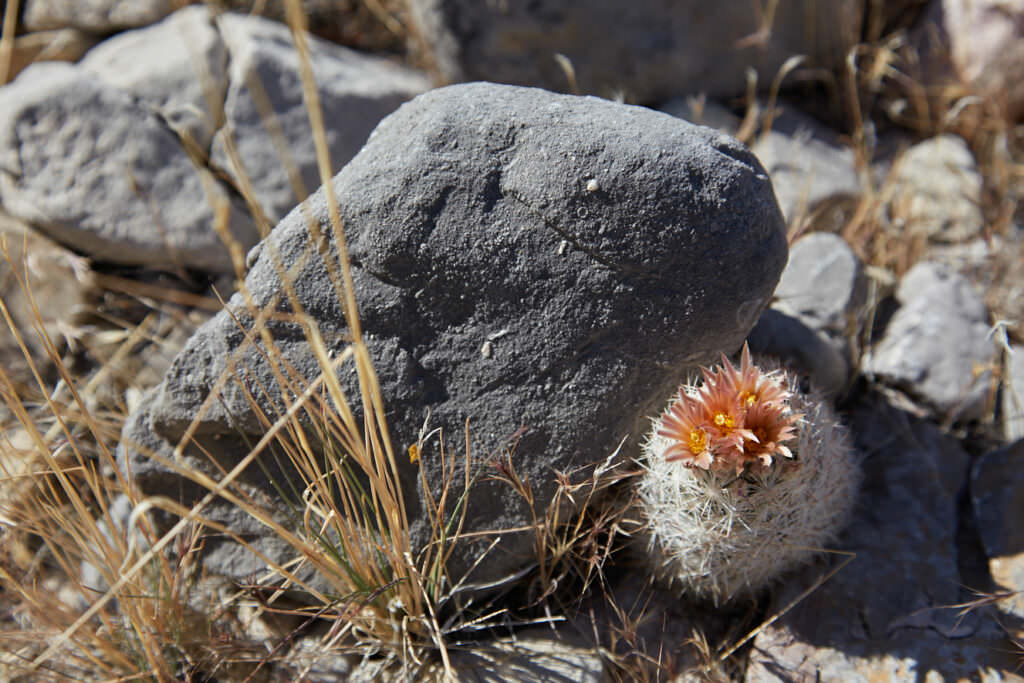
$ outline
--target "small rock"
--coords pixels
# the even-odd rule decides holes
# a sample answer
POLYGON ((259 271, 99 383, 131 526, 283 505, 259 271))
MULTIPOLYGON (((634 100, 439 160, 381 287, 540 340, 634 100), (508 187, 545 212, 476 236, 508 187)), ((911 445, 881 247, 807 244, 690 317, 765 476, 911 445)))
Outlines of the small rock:
MULTIPOLYGON (((416 443, 429 411, 429 429, 443 427, 447 445, 458 443, 469 417, 470 447, 486 474, 489 461, 512 444, 515 470, 532 485, 536 509, 545 509, 557 486, 553 472, 585 467, 608 458, 629 435, 622 457, 635 452, 649 420, 690 368, 737 349, 769 299, 785 259, 784 226, 765 173, 748 150, 726 136, 647 109, 523 88, 474 83, 425 93, 383 121, 358 155, 332 182, 343 212, 364 336, 374 359, 396 452, 416 443), (483 340, 492 341, 491 358, 480 353, 483 340), (591 178, 600 189, 587 192, 591 178)), ((239 294, 224 311, 201 328, 174 362, 162 385, 125 428, 124 443, 178 442, 231 357, 245 370, 246 386, 230 382, 198 420, 196 434, 230 465, 248 449, 240 434, 258 435, 264 429, 247 397, 251 393, 270 414, 284 404, 265 356, 244 340, 252 319, 239 294)), ((282 291, 273 259, 294 265, 309 252, 310 236, 304 210, 294 210, 253 253, 247 284, 257 306, 274 305, 282 291)), ((319 257, 296 266, 295 283, 303 309, 315 317, 328 349, 344 350, 349 335, 333 285, 319 257)), ((482 476, 470 494, 464 532, 519 527, 532 519, 523 499, 507 486, 482 476)), ((436 489, 443 478, 435 441, 426 441, 417 464, 399 460, 414 545, 421 549, 429 534, 425 495, 419 488, 421 472, 436 489)), ((512 574, 532 559, 529 534, 507 534, 472 576, 482 581, 512 574)), ((310 381, 320 370, 301 332, 283 320, 268 323, 284 361, 310 381)), ((174 491, 174 476, 129 447, 120 456, 145 491, 174 491)), ((488 544, 486 539, 457 547, 449 567, 460 578, 488 544)), ((304 208, 330 234, 323 190, 309 199, 304 208)), ((350 365, 339 374, 349 396, 359 396, 350 365)))
POLYGON ((835 234, 816 232, 804 236, 792 245, 787 266, 775 291, 775 307, 801 319, 814 329, 839 335, 847 335, 850 331, 867 300, 868 283, 859 259, 843 238, 835 234))
POLYGON ((1005 366, 1002 387, 1002 420, 1004 437, 1009 441, 1024 439, 1024 345, 1010 346, 1012 353, 1007 353, 1005 357, 1005 366))
POLYGON ((943 242, 964 242, 979 236, 984 225, 981 203, 982 179, 971 152, 962 138, 947 134, 926 140, 912 147, 897 161, 890 180, 893 184, 893 197, 890 208, 893 221, 903 227, 904 235, 921 234, 932 240, 943 242))
POLYGON ((566 629, 533 628, 524 631, 511 638, 475 642, 472 648, 453 649, 450 655, 456 681, 468 683, 500 683, 507 680, 525 683, 556 681, 577 681, 581 683, 601 683, 606 680, 601 648, 585 643, 582 638, 566 629))
MULTIPOLYGON (((958 497, 966 479, 970 459, 957 442, 926 422, 916 421, 894 408, 863 405, 853 414, 851 427, 864 458, 865 479, 854 520, 834 550, 857 554, 847 565, 755 637, 745 680, 753 682, 806 680, 877 681, 933 680, 938 673, 952 681, 994 670, 1013 671, 1014 663, 1007 642, 990 614, 970 613, 962 616, 956 606, 962 599, 956 540, 958 497)), ((783 608, 829 571, 823 563, 794 574, 769 606, 769 615, 783 608)), ((829 565, 836 566, 843 557, 835 556, 829 565)))
POLYGON ((127 93, 111 87, 76 67, 61 63, 39 63, 27 68, 14 82, 0 89, 0 200, 7 211, 57 241, 101 261, 168 268, 191 268, 213 272, 234 272, 228 251, 213 228, 214 205, 223 201, 229 208, 229 229, 244 248, 254 244, 258 236, 252 220, 230 202, 228 193, 207 169, 196 166, 177 137, 158 116, 127 93))
POLYGON ((839 142, 837 135, 811 118, 790 107, 786 107, 773 121, 768 133, 760 136, 752 143, 751 149, 770 174, 778 201, 789 224, 813 214, 822 207, 840 201, 854 200, 860 196, 861 190, 853 150, 839 142))
POLYGON ((626 11, 618 0, 565 3, 482 2, 475 0, 415 0, 409 4, 411 19, 416 31, 429 46, 445 82, 481 80, 530 85, 565 91, 577 86, 579 92, 609 96, 621 93, 633 102, 650 103, 685 94, 704 93, 711 97, 730 97, 745 94, 748 68, 756 70, 761 88, 766 91, 782 65, 794 55, 808 55, 810 65, 829 68, 843 64, 849 50, 859 42, 866 3, 861 0, 819 0, 810 11, 803 3, 777 3, 770 19, 743 3, 708 3, 701 0, 666 2, 662 0, 635 0, 626 11), (563 54, 573 66, 575 85, 555 57, 563 54))
MULTIPOLYGON (((287 26, 260 17, 224 14, 216 21, 230 55, 229 86, 224 107, 227 126, 215 136, 211 160, 237 180, 241 176, 229 159, 225 137, 232 134, 246 175, 252 182, 260 205, 274 224, 299 202, 289 177, 289 164, 295 164, 307 194, 320 186, 314 141, 300 75, 300 63, 287 26), (264 98, 283 137, 278 142, 268 131, 267 112, 262 109, 264 98)), ((425 75, 382 58, 369 56, 311 37, 308 44, 325 126, 333 173, 345 165, 360 149, 377 123, 407 100, 431 87, 425 75)))
POLYGON ((145 26, 158 21, 169 14, 181 3, 176 0, 132 0, 128 2, 121 0, 24 0, 22 22, 26 30, 35 31, 73 27, 90 33, 107 34, 123 29, 145 26))
POLYGON ((866 356, 864 368, 882 380, 896 385, 937 410, 944 417, 967 420, 982 417, 990 387, 990 380, 994 359, 994 347, 990 338, 987 312, 981 296, 966 279, 945 266, 923 261, 913 267, 903 278, 895 295, 900 305, 885 329, 883 337, 866 356))
POLYGON ((204 151, 208 151, 217 126, 218 110, 211 108, 211 100, 218 108, 223 101, 227 85, 227 52, 206 6, 198 5, 180 10, 162 21, 146 28, 124 32, 105 41, 89 52, 79 65, 86 71, 95 74, 106 83, 131 93, 153 107, 181 136, 186 130, 204 151))

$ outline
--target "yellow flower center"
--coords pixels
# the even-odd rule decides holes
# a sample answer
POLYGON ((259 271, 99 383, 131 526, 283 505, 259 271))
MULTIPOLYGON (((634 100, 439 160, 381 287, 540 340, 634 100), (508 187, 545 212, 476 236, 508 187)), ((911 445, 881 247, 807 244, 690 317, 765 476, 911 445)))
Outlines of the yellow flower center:
POLYGON ((707 449, 708 443, 708 435, 703 429, 692 429, 689 435, 689 441, 688 446, 690 451, 695 454, 703 453, 707 449))
POLYGON ((717 428, 732 429, 735 424, 734 418, 727 413, 720 411, 714 414, 713 421, 717 428))
POLYGON ((750 392, 743 392, 740 397, 741 403, 747 407, 750 407, 757 403, 758 397, 756 393, 750 392))

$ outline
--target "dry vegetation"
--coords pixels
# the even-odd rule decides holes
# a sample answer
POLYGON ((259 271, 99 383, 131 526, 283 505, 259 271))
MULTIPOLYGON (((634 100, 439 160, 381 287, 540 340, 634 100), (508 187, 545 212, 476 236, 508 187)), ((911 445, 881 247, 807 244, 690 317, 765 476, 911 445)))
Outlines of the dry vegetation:
MULTIPOLYGON (((624 482, 636 475, 609 460, 586 477, 559 473, 562 486, 552 506, 535 510, 537 564, 498 598, 472 603, 458 578, 446 572, 446 557, 459 538, 464 501, 454 493, 481 475, 503 480, 532 503, 532 491, 503 457, 473 472, 465 434, 424 435, 417 448, 435 447, 446 460, 449 480, 431 512, 434 541, 419 557, 412 554, 395 458, 383 413, 384 404, 361 332, 337 208, 333 196, 331 230, 339 248, 332 274, 353 342, 339 355, 327 354, 314 319, 306 315, 290 287, 286 293, 324 372, 308 385, 271 353, 279 382, 298 398, 284 414, 264 415, 265 435, 235 469, 216 481, 198 472, 180 471, 183 475, 271 528, 294 549, 294 561, 242 585, 204 577, 195 560, 206 532, 232 533, 203 516, 204 501, 186 510, 167 498, 140 499, 114 462, 121 426, 138 399, 139 386, 156 380, 140 374, 140 352, 172 355, 192 328, 221 304, 207 291, 178 282, 174 288, 89 268, 82 262, 43 265, 22 250, 22 238, 5 237, 1 311, 13 339, 0 364, 0 538, 0 678, 16 680, 285 680, 321 666, 338 652, 366 656, 405 677, 449 674, 453 649, 484 649, 477 638, 490 627, 578 619, 585 599, 606 604, 607 620, 593 627, 609 672, 624 680, 660 680, 695 665, 703 678, 726 679, 741 670, 743 649, 761 619, 755 610, 718 634, 693 633, 690 642, 669 652, 637 635, 647 620, 645 599, 621 605, 608 586, 609 559, 636 526, 623 499, 624 482), (231 483, 270 448, 285 455, 307 486, 293 504, 300 528, 286 528, 231 483), (51 323, 37 305, 55 275, 91 292, 62 327, 51 323), (109 509, 122 494, 138 508, 129 531, 113 528, 109 509), (181 517, 170 532, 157 536, 144 513, 159 508, 181 517), (359 373, 361 396, 345 396, 335 376, 343 364, 359 373), (302 586, 314 604, 290 602, 280 586, 302 586), (308 583, 311 567, 325 579, 329 590, 308 583), (451 482, 461 458, 466 481, 451 482)), ((1020 198, 1014 191, 1024 179, 1024 132, 1008 123, 997 104, 946 88, 934 93, 919 87, 897 37, 889 36, 851 53, 847 72, 832 89, 862 163, 864 192, 859 204, 839 208, 839 231, 869 264, 896 277, 922 256, 927 243, 902 231, 891 212, 889 187, 868 171, 877 121, 898 112, 899 123, 924 136, 951 129, 968 139, 985 175, 988 236, 1007 235, 1020 198)), ((998 264, 984 284, 995 318, 1010 320, 1009 335, 1024 341, 1024 254, 998 264)), ((352 5, 363 23, 354 45, 392 48, 405 42, 402 8, 390 0, 365 0, 352 5)), ((330 167, 301 31, 306 19, 294 0, 286 5, 300 50, 323 181, 330 167)), ((754 110, 744 128, 746 139, 771 125, 771 106, 766 117, 754 110)), ((794 235, 830 222, 808 215, 794 224, 794 235)), ((274 347, 252 302, 250 311, 267 349, 274 347)), ((288 282, 288 266, 280 264, 281 281, 288 282)), ((242 294, 242 254, 236 253, 242 294)))

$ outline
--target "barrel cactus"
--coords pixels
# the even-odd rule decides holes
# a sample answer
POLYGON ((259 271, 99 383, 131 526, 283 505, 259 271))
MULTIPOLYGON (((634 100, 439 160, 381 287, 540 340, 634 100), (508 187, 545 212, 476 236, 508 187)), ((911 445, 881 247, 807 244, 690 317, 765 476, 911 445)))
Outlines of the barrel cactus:
POLYGON ((745 346, 738 370, 724 356, 718 369, 702 369, 702 381, 683 385, 656 422, 643 450, 637 500, 646 525, 647 551, 659 576, 691 597, 721 603, 750 596, 769 585, 783 573, 805 562, 826 547, 850 516, 861 477, 848 434, 829 404, 817 395, 801 392, 794 377, 781 370, 766 372, 754 364, 745 346))

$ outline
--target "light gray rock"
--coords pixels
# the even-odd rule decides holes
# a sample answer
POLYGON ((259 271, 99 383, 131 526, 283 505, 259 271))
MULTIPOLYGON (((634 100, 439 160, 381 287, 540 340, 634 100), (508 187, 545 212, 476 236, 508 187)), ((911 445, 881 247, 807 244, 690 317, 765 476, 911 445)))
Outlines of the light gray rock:
MULTIPOLYGON (((851 430, 864 457, 865 478, 854 519, 834 550, 857 554, 849 564, 755 637, 746 674, 746 681, 855 681, 957 680, 984 672, 1012 671, 1014 664, 1008 643, 990 614, 982 610, 962 615, 954 606, 966 599, 961 587, 956 539, 958 498, 967 476, 969 457, 958 443, 935 427, 892 408, 863 405, 852 414, 851 430)), ((774 598, 768 614, 779 611, 845 558, 839 555, 793 575, 774 598)))
POLYGON ((540 683, 554 681, 575 681, 581 683, 602 683, 606 680, 601 649, 589 644, 566 628, 556 630, 534 627, 512 637, 480 642, 471 648, 452 650, 451 657, 456 681, 468 683, 502 683, 506 681, 516 681, 520 683, 540 683))
MULTIPOLYGON (((289 164, 294 164, 308 194, 320 186, 312 129, 303 96, 298 57, 287 26, 258 17, 224 14, 216 22, 230 54, 229 85, 225 105, 226 127, 216 134, 211 161, 237 179, 241 176, 227 154, 226 136, 233 136, 246 175, 252 180, 258 202, 273 225, 299 202, 288 176, 289 164), (264 98, 281 133, 280 146, 268 131, 267 112, 260 109, 264 98)), ((425 75, 382 58, 369 56, 314 38, 309 38, 310 54, 327 133, 327 141, 334 172, 344 166, 359 150, 377 123, 403 102, 431 87, 425 75)))
POLYGON ((813 214, 824 206, 840 201, 853 200, 860 196, 861 190, 853 149, 840 143, 836 134, 810 117, 786 105, 779 116, 773 118, 771 129, 752 142, 751 149, 771 176, 776 197, 789 224, 813 214))
POLYGON ((863 367, 883 381, 896 385, 937 410, 941 416, 967 420, 982 416, 989 387, 995 349, 990 338, 987 312, 981 296, 967 280, 947 267, 935 263, 923 262, 914 266, 903 278, 895 294, 900 306, 889 322, 880 341, 871 349, 863 367))
POLYGON ((662 0, 637 0, 625 6, 616 0, 582 3, 555 2, 480 2, 476 0, 416 0, 410 3, 412 23, 431 49, 445 81, 483 80, 538 86, 566 92, 571 86, 555 55, 564 55, 572 64, 580 93, 610 96, 622 91, 630 101, 645 103, 663 101, 678 95, 704 93, 711 97, 732 97, 746 92, 746 69, 753 67, 759 75, 759 83, 765 91, 785 61, 794 55, 808 55, 810 65, 829 67, 843 64, 848 50, 858 43, 866 4, 858 0, 833 0, 815 3, 779 2, 773 17, 763 17, 748 3, 666 2, 662 0))
POLYGON ((963 139, 955 135, 945 134, 926 140, 912 147, 897 160, 890 181, 893 185, 893 197, 890 207, 893 221, 902 224, 906 234, 921 234, 934 241, 963 242, 979 236, 984 225, 984 219, 981 209, 982 178, 972 154, 963 139))
POLYGON ((14 82, 0 89, 0 200, 6 210, 53 239, 100 261, 171 268, 183 267, 215 272, 233 272, 228 252, 213 228, 214 205, 228 201, 230 230, 244 248, 255 243, 257 235, 253 222, 244 212, 234 209, 224 188, 207 169, 197 166, 183 148, 179 139, 160 117, 127 93, 114 88, 72 66, 60 62, 29 66, 14 82))
POLYGON ((814 329, 842 335, 850 331, 866 302, 868 283, 859 259, 843 238, 831 233, 816 232, 803 236, 792 245, 788 262, 775 293, 775 307, 801 319, 814 329))
POLYGON ((124 32, 105 41, 90 51, 79 64, 85 71, 95 74, 106 83, 131 93, 150 105, 164 117, 181 136, 187 131, 203 150, 208 150, 217 126, 218 109, 223 102, 227 86, 228 53, 213 23, 209 9, 201 4, 180 10, 161 22, 145 28, 124 32))
POLYGON ((34 31, 70 27, 93 33, 104 34, 127 28, 144 26, 155 22, 168 15, 181 3, 176 0, 24 0, 22 22, 26 29, 34 31))
MULTIPOLYGON (((364 333, 379 376, 392 441, 399 452, 415 442, 429 410, 431 427, 443 427, 449 445, 459 443, 469 417, 471 446, 481 468, 513 440, 515 469, 532 484, 538 509, 544 509, 556 488, 554 473, 603 461, 628 437, 622 456, 633 454, 652 416, 690 368, 737 349, 767 302, 785 260, 784 226, 764 171, 746 149, 728 137, 647 109, 514 87, 478 84, 439 89, 421 96, 382 122, 361 152, 332 182, 343 212, 364 333)), ((245 392, 250 391, 268 412, 282 400, 264 356, 240 345, 252 318, 236 294, 225 311, 202 327, 175 361, 158 393, 124 431, 125 442, 178 441, 234 351, 246 386, 231 381, 198 424, 196 434, 229 462, 244 444, 238 435, 262 432, 245 392)), ((295 267, 296 290, 304 309, 315 316, 329 350, 343 350, 348 334, 334 290, 318 257, 295 266, 311 242, 303 211, 296 209, 253 254, 247 284, 258 306, 273 305, 282 295, 272 255, 295 267)), ((531 518, 521 498, 506 485, 483 478, 471 490, 465 531, 518 527, 531 518)), ((472 578, 501 577, 530 562, 532 541, 528 534, 508 534, 472 578)), ((313 378, 319 370, 300 329, 284 321, 269 323, 283 357, 302 377, 313 378)), ((400 466, 415 542, 421 548, 429 533, 418 491, 419 470, 403 458, 400 466)), ((120 455, 145 490, 176 490, 175 478, 129 448, 120 455)), ((461 576, 488 541, 466 543, 451 560, 453 576, 461 576)), ((428 442, 419 464, 433 488, 441 481, 436 447, 428 442)), ((321 190, 305 204, 311 216, 326 227, 326 200, 321 190)), ((345 369, 339 377, 351 396, 357 396, 354 374, 345 369)))
POLYGON ((1002 387, 1002 420, 1004 437, 1009 441, 1024 439, 1024 346, 1014 345, 1010 347, 1013 352, 1005 354, 1005 362, 1002 387))

